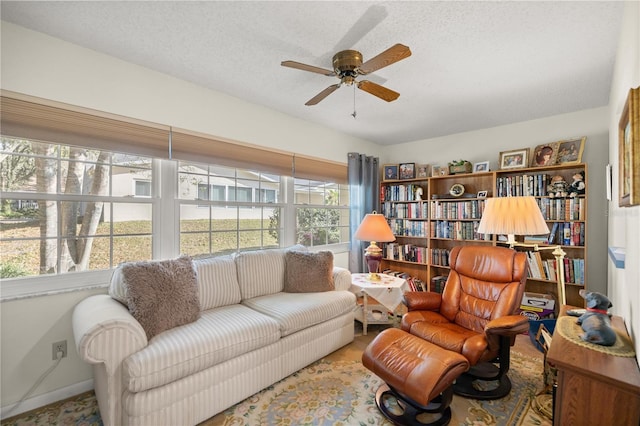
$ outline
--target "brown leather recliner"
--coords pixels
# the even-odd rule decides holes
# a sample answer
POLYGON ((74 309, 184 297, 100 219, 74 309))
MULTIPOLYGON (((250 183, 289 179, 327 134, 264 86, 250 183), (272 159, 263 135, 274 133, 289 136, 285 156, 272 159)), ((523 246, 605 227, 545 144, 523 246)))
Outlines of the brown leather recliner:
POLYGON ((408 311, 402 318, 402 329, 414 335, 448 350, 459 353, 468 359, 471 369, 459 377, 453 387, 456 394, 477 399, 495 399, 504 397, 510 392, 511 383, 508 377, 510 348, 515 342, 515 336, 528 331, 528 318, 517 314, 524 291, 527 272, 526 254, 502 247, 486 246, 459 246, 452 249, 450 255, 450 273, 442 294, 430 292, 407 292, 404 296, 408 311), (494 382, 483 384, 477 381, 494 382))

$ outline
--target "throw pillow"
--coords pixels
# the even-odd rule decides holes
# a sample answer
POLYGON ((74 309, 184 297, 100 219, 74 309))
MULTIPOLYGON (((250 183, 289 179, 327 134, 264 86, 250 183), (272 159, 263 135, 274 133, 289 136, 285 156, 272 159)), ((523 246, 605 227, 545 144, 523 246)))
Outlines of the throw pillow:
POLYGON ((177 259, 160 261, 147 261, 128 263, 121 265, 122 279, 126 288, 127 305, 131 314, 141 325, 145 331, 148 339, 166 330, 195 321, 200 317, 200 307, 196 272, 190 256, 183 256, 177 259))
POLYGON ((297 293, 314 292, 322 292, 334 290, 333 271, 333 253, 330 251, 322 251, 315 253, 290 250, 285 253, 285 261, 286 267, 284 289, 285 292, 297 293))

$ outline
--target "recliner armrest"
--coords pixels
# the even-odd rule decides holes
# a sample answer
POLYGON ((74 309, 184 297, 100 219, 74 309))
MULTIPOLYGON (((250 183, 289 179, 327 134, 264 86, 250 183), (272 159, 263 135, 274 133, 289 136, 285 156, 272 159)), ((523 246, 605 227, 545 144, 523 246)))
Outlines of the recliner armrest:
POLYGON ((504 316, 490 321, 485 328, 485 332, 487 336, 495 335, 500 336, 513 337, 528 331, 529 327, 529 323, 528 318, 521 315, 512 315, 508 316, 504 316))
POLYGON ((442 300, 442 296, 440 293, 417 291, 405 292, 403 296, 403 302, 407 307, 408 311, 421 310, 426 310, 435 311, 439 310, 442 300))

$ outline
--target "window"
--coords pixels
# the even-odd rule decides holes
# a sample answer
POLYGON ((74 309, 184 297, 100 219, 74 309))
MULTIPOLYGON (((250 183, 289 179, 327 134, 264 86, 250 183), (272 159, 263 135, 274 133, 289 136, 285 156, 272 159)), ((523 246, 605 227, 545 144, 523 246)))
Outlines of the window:
POLYGON ((124 261, 152 259, 152 220, 153 205, 150 200, 132 199, 134 195, 151 196, 151 158, 122 154, 101 150, 6 137, 2 137, 0 144, 0 174, 2 193, 0 240, 0 251, 3 255, 0 265, 0 274, 2 278, 108 269, 124 261))
POLYGON ((135 196, 140 197, 150 197, 151 195, 151 181, 134 180, 134 184, 135 186, 134 188, 135 196))
POLYGON ((266 174, 244 169, 194 163, 181 161, 178 167, 178 178, 180 213, 180 252, 192 255, 224 254, 237 251, 263 248, 283 246, 282 233, 281 214, 284 204, 278 204, 284 179, 276 175, 266 174), (254 194, 269 194, 269 201, 252 198, 254 194))
POLYGON ((182 253, 193 255, 216 255, 245 250, 287 246, 300 242, 312 246, 349 242, 346 186, 323 181, 346 178, 346 167, 342 164, 235 142, 222 141, 205 135, 28 96, 4 93, 1 97, 0 182, 0 273, 3 298, 107 284, 113 267, 122 262, 174 257, 182 253), (293 170, 301 176, 312 180, 294 179, 291 175, 293 170))
POLYGON ((303 179, 295 179, 295 189, 296 233, 297 243, 307 246, 319 246, 349 242, 349 229, 348 186, 329 182, 303 179))

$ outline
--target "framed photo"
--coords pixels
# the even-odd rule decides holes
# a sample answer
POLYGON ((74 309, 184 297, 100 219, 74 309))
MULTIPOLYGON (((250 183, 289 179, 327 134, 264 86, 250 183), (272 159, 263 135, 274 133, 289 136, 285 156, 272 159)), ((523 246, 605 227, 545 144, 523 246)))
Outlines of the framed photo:
POLYGON ((561 141, 558 142, 559 146, 558 147, 557 159, 556 164, 576 164, 581 163, 581 158, 583 153, 586 136, 581 138, 573 139, 561 141))
POLYGON ((416 165, 416 178, 425 178, 429 177, 430 171, 430 166, 426 164, 420 164, 416 165))
POLYGON ((485 161, 483 162, 474 163, 473 165, 473 173, 485 172, 489 171, 489 161, 485 161))
POLYGON ((401 163, 399 166, 399 179, 411 179, 415 178, 415 163, 401 163))
POLYGON ((484 191, 479 191, 477 194, 477 198, 486 198, 488 194, 488 191, 486 190, 482 190, 484 191))
POLYGON ((630 89, 619 124, 619 172, 619 207, 627 207, 640 204, 640 87, 634 89, 630 89))
POLYGON ((437 165, 433 165, 431 168, 431 176, 433 177, 440 176, 440 174, 441 166, 437 165))
POLYGON ((558 154, 558 150, 560 142, 551 143, 539 145, 534 149, 531 161, 530 167, 539 167, 555 165, 557 160, 558 154))
POLYGON ((396 164, 390 165, 392 164, 387 164, 383 166, 384 168, 384 175, 383 180, 397 180, 398 178, 398 165, 396 164))
POLYGON ((525 148, 511 151, 504 151, 500 153, 499 164, 501 169, 513 169, 527 167, 529 163, 528 159, 529 149, 525 148))

